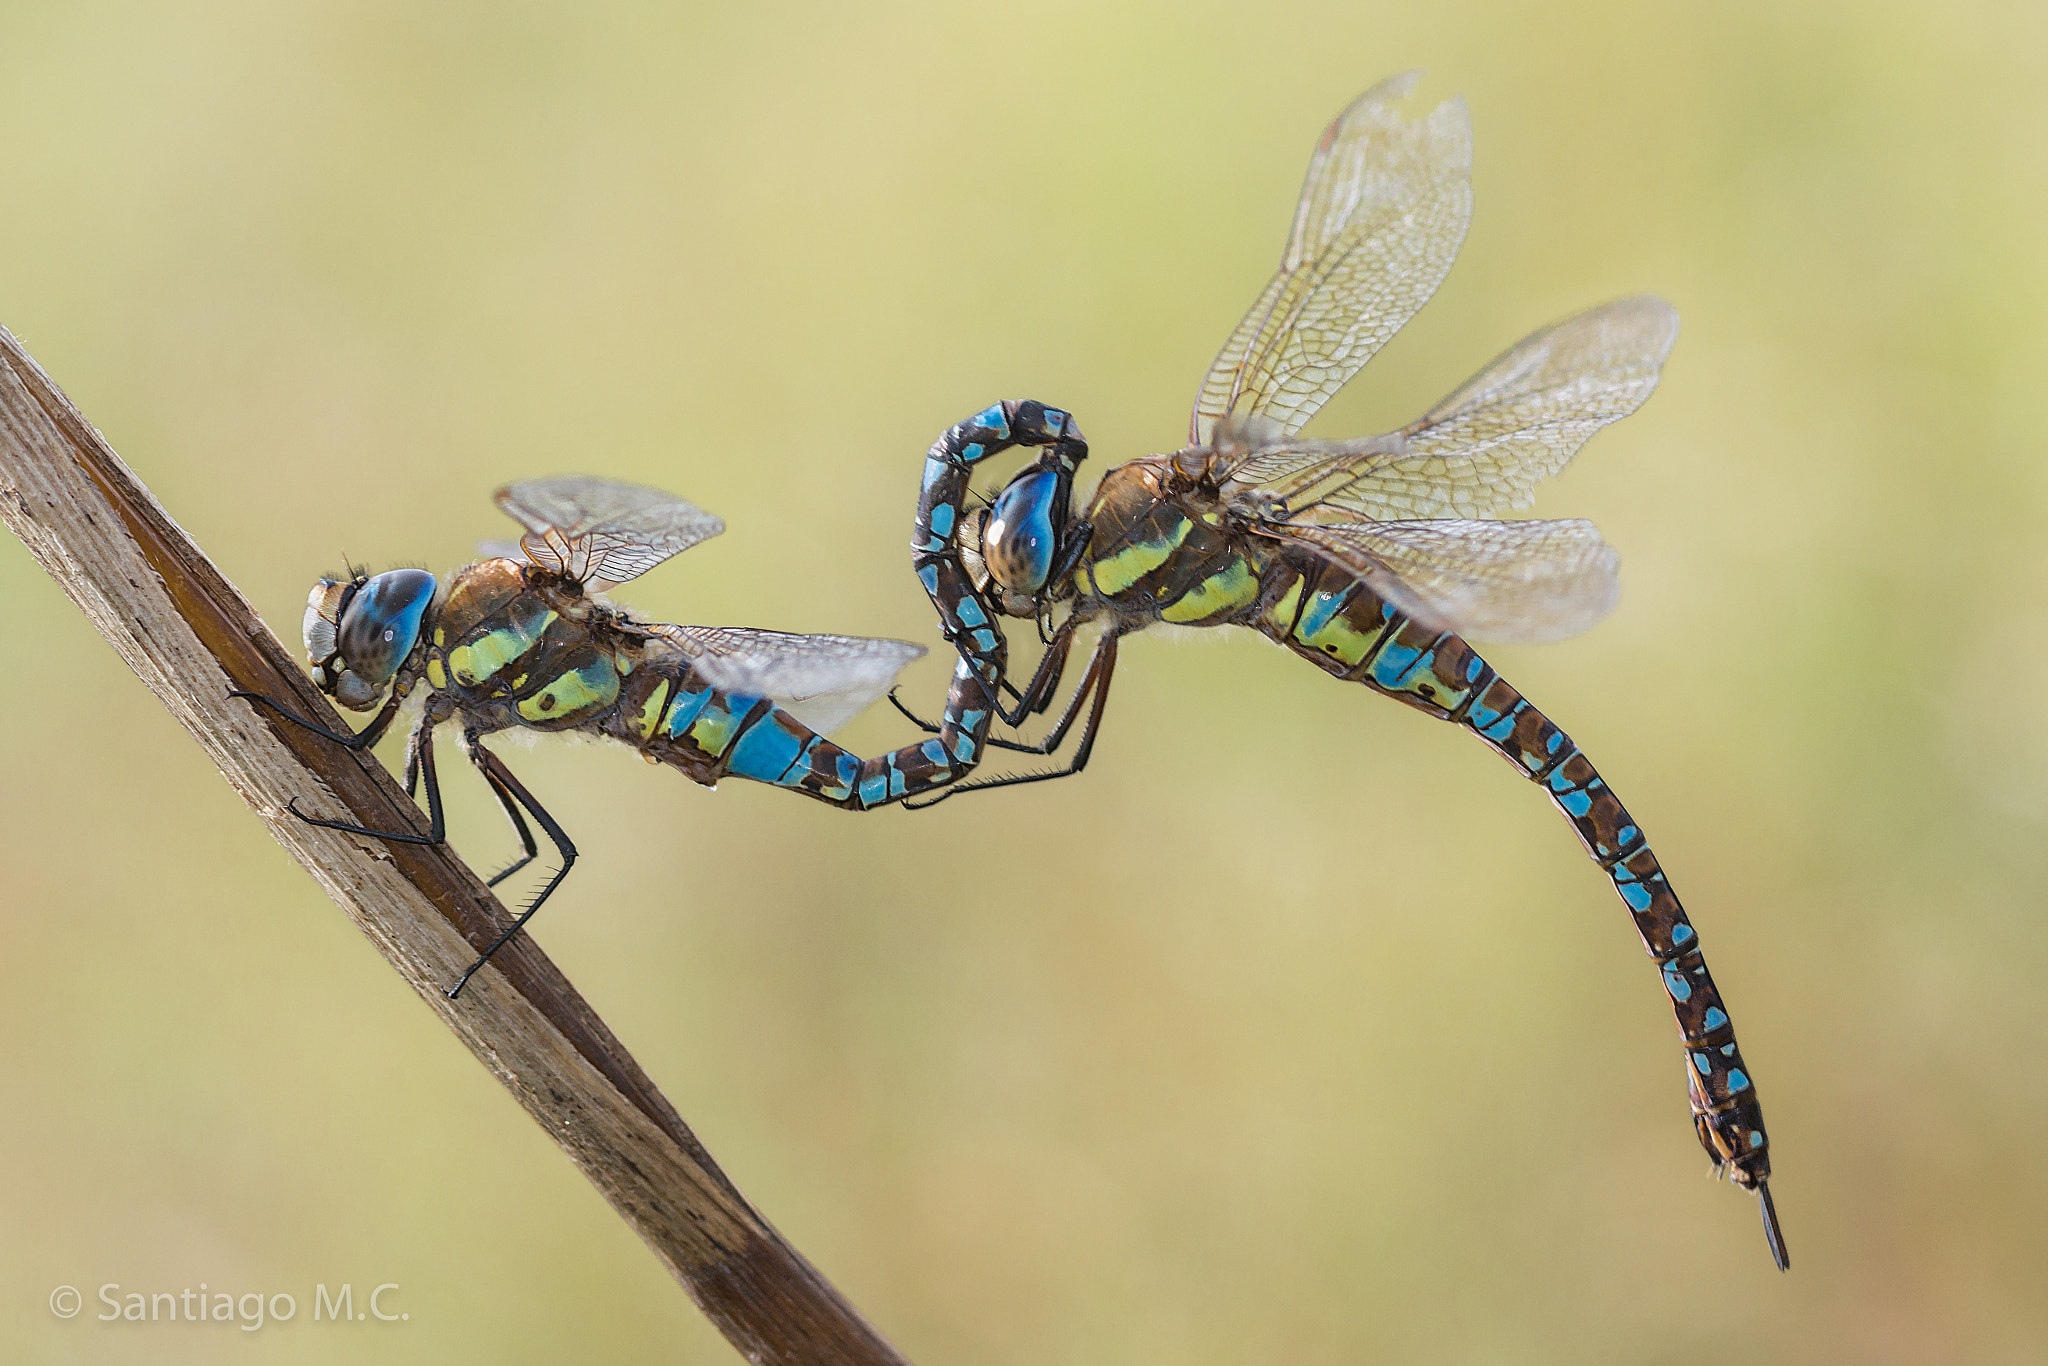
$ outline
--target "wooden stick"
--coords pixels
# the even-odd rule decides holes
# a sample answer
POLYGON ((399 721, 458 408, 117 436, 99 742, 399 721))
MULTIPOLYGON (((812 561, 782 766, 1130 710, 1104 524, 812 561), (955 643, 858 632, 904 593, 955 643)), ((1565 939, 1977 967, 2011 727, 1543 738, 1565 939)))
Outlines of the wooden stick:
POLYGON ((0 328, 0 517, 204 749, 236 790, 419 995, 502 1082, 667 1266, 732 1345, 756 1363, 904 1363, 904 1359, 751 1207, 618 1040, 537 947, 519 936, 451 1003, 442 991, 511 917, 449 847, 382 842, 306 825, 284 810, 294 796, 302 809, 377 829, 426 829, 420 811, 373 755, 352 753, 228 698, 230 688, 264 692, 335 729, 346 728, 264 623, 5 328, 0 328))

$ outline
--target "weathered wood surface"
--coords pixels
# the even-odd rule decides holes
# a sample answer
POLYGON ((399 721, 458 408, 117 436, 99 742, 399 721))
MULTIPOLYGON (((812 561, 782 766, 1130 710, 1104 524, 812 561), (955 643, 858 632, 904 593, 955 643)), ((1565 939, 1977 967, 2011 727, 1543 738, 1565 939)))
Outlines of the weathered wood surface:
POLYGON ((510 916, 450 848, 392 844, 306 825, 285 811, 287 802, 374 828, 427 828, 420 811, 373 755, 351 753, 227 698, 231 687, 265 692, 338 729, 341 721, 264 623, 5 328, 0 328, 0 517, 207 753, 235 789, 426 1003, 499 1079, 676 1275, 705 1314, 743 1355, 757 1362, 897 1363, 904 1360, 743 1198, 636 1062, 550 961, 524 936, 507 945, 455 1002, 442 992, 510 916))

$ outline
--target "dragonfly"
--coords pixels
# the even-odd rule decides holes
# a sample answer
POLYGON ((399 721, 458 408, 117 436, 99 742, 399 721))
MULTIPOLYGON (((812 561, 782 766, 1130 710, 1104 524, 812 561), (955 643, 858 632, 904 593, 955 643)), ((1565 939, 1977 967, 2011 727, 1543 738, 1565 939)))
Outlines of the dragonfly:
POLYGON ((1769 1187, 1769 1143, 1755 1089, 1695 932, 1642 830, 1584 752, 1469 645, 1467 636, 1512 643, 1556 641, 1588 628, 1618 601, 1617 555, 1588 520, 1494 520, 1531 504, 1537 482, 1560 471, 1595 431, 1633 411, 1652 393, 1679 327, 1675 310, 1655 297, 1628 297, 1578 314, 1523 339, 1417 420, 1396 431, 1356 439, 1305 439, 1300 431, 1429 298, 1447 273, 1469 223, 1471 143, 1467 111, 1457 98, 1411 120, 1397 108, 1420 74, 1411 72, 1376 85, 1337 117, 1317 142, 1279 268, 1227 340, 1197 389, 1186 446, 1111 468, 1078 513, 1073 480, 1089 448, 1071 412, 1031 400, 1006 400, 949 429, 929 451, 913 538, 914 565, 962 659, 996 659, 1004 617, 1034 619, 1047 649, 1023 691, 1000 678, 999 719, 1010 728, 1051 707, 1080 627, 1101 628, 1078 684, 1032 753, 1055 754, 1082 717, 1071 757, 1057 769, 956 783, 933 797, 1075 775, 1085 767, 1103 717, 1122 637, 1157 623, 1253 629, 1324 670, 1471 731, 1550 795, 1622 898, 1666 988, 1682 1038, 1694 1129, 1716 1169, 1758 1197, 1770 1252, 1780 1270, 1790 1263, 1769 1187), (983 460, 1019 446, 1037 454, 990 502, 968 509, 971 478, 983 460))
POLYGON ((496 502, 526 528, 518 545, 439 578, 418 567, 321 578, 310 592, 302 630, 318 689, 347 710, 377 713, 361 731, 335 731, 258 692, 235 692, 295 725, 355 751, 377 744, 414 690, 424 685, 424 702, 407 744, 404 777, 409 795, 425 784, 429 831, 385 831, 290 811, 309 824, 390 841, 440 845, 446 830, 431 738, 442 723, 460 721, 463 750, 503 809, 522 847, 522 857, 488 881, 495 887, 539 856, 527 815, 545 831, 562 863, 535 898, 446 992, 452 999, 559 887, 578 857, 575 843, 483 740, 503 731, 579 732, 618 741, 708 787, 727 775, 772 784, 848 810, 867 810, 931 791, 973 770, 991 723, 991 681, 1003 676, 1003 652, 961 654, 937 735, 866 760, 823 738, 882 695, 925 647, 896 640, 644 622, 608 601, 600 591, 628 581, 724 529, 718 517, 661 490, 584 476, 561 476, 511 484, 496 491, 496 502))

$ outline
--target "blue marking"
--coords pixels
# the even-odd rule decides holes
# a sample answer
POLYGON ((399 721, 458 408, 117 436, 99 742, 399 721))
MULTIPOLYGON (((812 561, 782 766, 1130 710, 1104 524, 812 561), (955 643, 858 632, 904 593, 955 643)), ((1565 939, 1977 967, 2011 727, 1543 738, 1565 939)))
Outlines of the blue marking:
POLYGON ((1667 989, 1675 1001, 1682 1003, 1688 1000, 1693 991, 1690 984, 1684 980, 1683 976, 1674 969, 1666 967, 1663 974, 1667 989))
POLYGON ((1372 664, 1370 671, 1372 678, 1383 687, 1397 688, 1401 681, 1420 658, 1421 651, 1391 642, 1384 645, 1372 664))
POLYGON ((1498 742, 1504 742, 1512 735, 1517 717, 1524 707, 1523 703, 1518 701, 1494 724, 1480 731, 1485 737, 1498 742))
POLYGON ((976 748, 974 738, 971 734, 963 732, 956 737, 953 754, 955 758, 962 763, 972 762, 976 748))
POLYGON ((963 598, 957 608, 958 619, 964 624, 971 627, 984 626, 988 624, 988 619, 978 603, 973 598, 963 598))
POLYGON ((940 504, 932 509, 929 519, 931 530, 935 536, 943 538, 951 536, 955 520, 954 507, 950 504, 940 504))
POLYGON ((936 553, 945 550, 947 543, 943 537, 935 533, 919 544, 914 542, 912 549, 927 553, 936 553))
POLYGON ((1673 928, 1671 935, 1671 939, 1674 946, 1690 942, 1697 936, 1694 931, 1689 925, 1681 923, 1673 928))
POLYGON ((928 594, 937 595, 937 565, 928 565, 921 568, 916 572, 920 581, 927 589, 928 594))
POLYGON ((1347 588, 1339 592, 1318 592, 1304 609, 1293 633, 1297 639, 1307 640, 1319 634, 1332 618, 1339 613, 1352 595, 1354 588, 1347 588))
POLYGON ((1576 791, 1559 795, 1557 799, 1559 805, 1572 817, 1581 818, 1587 815, 1592 804, 1591 795, 1584 791, 1576 791))
POLYGON ((862 765, 858 757, 841 750, 835 762, 837 785, 850 791, 859 780, 862 765))
POLYGON ((670 739, 680 738, 702 710, 714 690, 707 687, 702 692, 684 693, 672 699, 666 733, 670 739))
POLYGON ((823 743, 823 737, 814 734, 803 746, 799 755, 776 781, 778 785, 790 787, 800 786, 805 777, 815 773, 811 758, 813 750, 823 743))
POLYGON ((928 457, 925 464, 921 488, 928 491, 954 468, 949 463, 936 457, 928 457))
POLYGON ((1646 912, 1651 906, 1653 899, 1651 892, 1639 883, 1634 882, 1622 883, 1617 882, 1617 889, 1627 905, 1636 913, 1646 912))
POLYGON ((1761 1147, 1765 1140, 1764 1134, 1760 1131, 1753 1130, 1749 1136, 1749 1147, 1754 1148, 1761 1147))
POLYGON ((1728 1075, 1730 1092, 1734 1092, 1748 1089, 1750 1081, 1740 1069, 1731 1069, 1728 1075))
POLYGON ((1555 754, 1566 737, 1562 731, 1553 731, 1546 741, 1546 752, 1555 754))
POLYGON ((1702 1077, 1711 1076, 1711 1061, 1705 1053, 1695 1053, 1691 1055, 1696 1069, 1702 1077))
POLYGON ((1638 828, 1631 824, 1623 827, 1617 833, 1617 838, 1619 842, 1619 847, 1627 847, 1639 834, 1638 828))
POLYGON ((863 805, 871 807, 880 804, 887 794, 888 780, 885 775, 878 774, 861 781, 859 785, 860 799, 863 805))
POLYGON ((937 739, 928 739, 919 745, 919 752, 938 768, 945 768, 948 763, 948 757, 942 743, 937 739))
POLYGON ((970 731, 977 729, 981 724, 983 717, 987 714, 985 710, 963 710, 958 720, 958 725, 963 729, 970 731))
POLYGON ((1721 1047, 1720 1051, 1723 1057, 1727 1057, 1732 1058, 1736 1052, 1736 1045, 1733 1041, 1721 1047))
POLYGON ((1727 1024, 1729 1018, 1724 1011, 1718 1007, 1710 1007, 1703 1020, 1703 1027, 1709 1030, 1717 1029, 1727 1024))
POLYGON ((1468 658, 1466 677, 1468 683, 1476 682, 1484 668, 1483 662, 1477 655, 1473 655, 1468 658))
POLYGON ((1501 716, 1499 712, 1487 706, 1482 701, 1474 701, 1466 713, 1466 722, 1469 727, 1484 734, 1485 727, 1492 725, 1501 716))
POLYGON ((1044 429, 1047 433, 1056 433, 1062 430, 1066 423, 1068 415, 1062 411, 1048 408, 1043 410, 1043 415, 1045 420, 1044 429))
POLYGON ((1010 434, 1009 423, 1000 404, 995 404, 986 409, 971 420, 971 425, 979 426, 990 431, 999 439, 1007 438, 1010 434))
POLYGON ((889 792, 892 797, 900 797, 906 794, 907 789, 904 775, 896 767, 893 755, 889 761, 889 792))
POLYGON ((993 632, 986 629, 980 629, 973 632, 973 639, 977 649, 984 653, 993 653, 997 648, 997 641, 993 632))
POLYGON ((962 448, 962 459, 967 463, 974 463, 985 457, 986 450, 983 444, 978 442, 968 444, 962 448))
POLYGON ((767 783, 777 783, 802 753, 802 744, 797 737, 776 724, 771 714, 762 718, 741 736, 730 752, 729 771, 736 775, 767 783))

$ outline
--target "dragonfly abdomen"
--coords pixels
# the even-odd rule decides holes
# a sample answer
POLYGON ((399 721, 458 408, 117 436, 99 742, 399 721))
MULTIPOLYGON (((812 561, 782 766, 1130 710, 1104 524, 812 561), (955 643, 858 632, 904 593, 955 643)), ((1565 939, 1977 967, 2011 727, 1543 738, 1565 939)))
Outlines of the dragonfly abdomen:
POLYGON ((629 680, 603 730, 707 786, 728 775, 793 790, 845 809, 865 810, 942 787, 973 766, 986 736, 990 714, 985 702, 978 708, 956 704, 985 698, 981 684, 964 662, 956 667, 953 701, 939 735, 866 760, 828 740, 771 699, 719 691, 686 666, 642 665, 629 680))
POLYGON ((1283 559, 1270 571, 1264 605, 1252 625, 1340 678, 1354 681, 1469 729, 1543 788, 1567 818, 1630 911, 1646 951, 1660 970, 1686 1049, 1688 1083, 1698 1137, 1717 1167, 1731 1169, 1738 1183, 1754 1190, 1769 1176, 1768 1143, 1753 1085, 1739 1052, 1728 1014, 1701 955, 1698 939, 1643 833, 1588 759, 1564 732, 1532 705, 1458 636, 1419 625, 1341 570, 1283 559))

